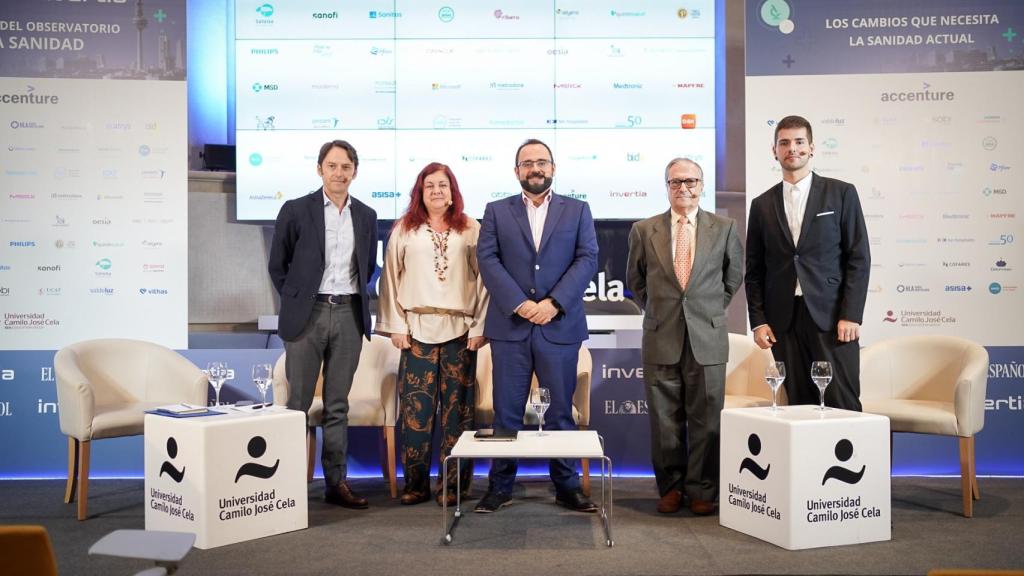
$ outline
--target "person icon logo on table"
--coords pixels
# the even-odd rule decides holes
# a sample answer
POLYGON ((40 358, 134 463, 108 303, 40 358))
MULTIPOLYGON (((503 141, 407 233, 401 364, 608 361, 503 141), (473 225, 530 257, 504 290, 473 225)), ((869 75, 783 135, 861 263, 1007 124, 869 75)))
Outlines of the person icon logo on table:
MULTIPOLYGON (((271 466, 266 466, 253 462, 249 462, 242 465, 238 470, 236 474, 235 483, 237 483, 242 476, 251 476, 263 479, 268 479, 274 476, 280 463, 279 459, 271 466)), ((247 449, 249 456, 255 459, 262 457, 265 454, 267 446, 266 440, 261 436, 254 436, 248 443, 247 449)))
MULTIPOLYGON (((165 472, 175 483, 181 483, 184 477, 185 471, 183 466, 180 471, 169 461, 164 461, 161 466, 159 476, 162 476, 165 472)), ((166 450, 169 457, 172 460, 176 458, 178 451, 177 443, 174 437, 168 437, 166 444, 166 450)))
MULTIPOLYGON (((740 467, 740 474, 745 470, 748 471, 760 480, 765 480, 769 474, 771 465, 763 468, 752 458, 747 457, 742 460, 740 467)), ((748 449, 753 456, 759 455, 762 448, 760 439, 757 434, 751 433, 748 438, 748 449)))
MULTIPOLYGON (((827 481, 833 478, 839 481, 849 484, 857 484, 862 478, 867 467, 863 464, 859 472, 858 472, 839 466, 833 466, 828 469, 822 479, 823 487, 827 481)), ((851 442, 847 439, 841 439, 836 445, 834 450, 836 458, 842 462, 848 461, 853 456, 853 447, 851 442)))

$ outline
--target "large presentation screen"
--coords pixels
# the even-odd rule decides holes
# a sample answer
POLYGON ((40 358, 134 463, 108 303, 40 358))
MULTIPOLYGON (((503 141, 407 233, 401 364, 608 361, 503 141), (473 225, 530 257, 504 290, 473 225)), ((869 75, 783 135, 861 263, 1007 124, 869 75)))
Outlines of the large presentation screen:
POLYGON ((350 192, 376 209, 382 220, 402 215, 416 174, 432 160, 448 164, 456 175, 470 216, 481 217, 486 203, 521 191, 514 173, 515 149, 527 138, 541 138, 553 148, 556 164, 555 191, 588 201, 596 218, 631 219, 649 216, 666 209, 663 166, 674 157, 690 157, 705 167, 705 208, 714 210, 715 116, 714 0, 679 2, 651 1, 510 1, 494 4, 471 1, 345 2, 236 0, 236 74, 237 217, 242 220, 274 220, 283 202, 319 188, 315 159, 321 143, 344 138, 356 147, 361 165, 350 192))

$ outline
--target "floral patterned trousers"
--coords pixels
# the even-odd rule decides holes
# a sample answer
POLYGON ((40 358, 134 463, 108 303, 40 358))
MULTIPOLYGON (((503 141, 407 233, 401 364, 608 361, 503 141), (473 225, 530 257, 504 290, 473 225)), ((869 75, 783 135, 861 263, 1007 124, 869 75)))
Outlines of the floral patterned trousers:
MULTIPOLYGON (((467 350, 468 336, 463 336, 441 344, 430 344, 411 339, 411 348, 402 351, 398 377, 400 381, 402 462, 404 470, 405 492, 429 493, 432 437, 435 415, 440 414, 441 441, 439 463, 449 454, 463 431, 474 429, 476 387, 475 374, 477 352, 467 350)), ((461 486, 464 492, 469 488, 473 470, 472 461, 465 461, 462 466, 461 486)), ((450 465, 448 472, 449 491, 455 489, 457 468, 450 465)))

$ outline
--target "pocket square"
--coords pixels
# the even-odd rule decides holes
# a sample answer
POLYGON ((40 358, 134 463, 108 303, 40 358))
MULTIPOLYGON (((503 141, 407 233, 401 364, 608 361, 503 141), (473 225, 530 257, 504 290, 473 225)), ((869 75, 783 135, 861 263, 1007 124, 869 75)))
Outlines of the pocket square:
POLYGON ((825 216, 834 214, 836 212, 832 211, 829 211, 825 212, 819 213, 815 216, 818 217, 825 216))

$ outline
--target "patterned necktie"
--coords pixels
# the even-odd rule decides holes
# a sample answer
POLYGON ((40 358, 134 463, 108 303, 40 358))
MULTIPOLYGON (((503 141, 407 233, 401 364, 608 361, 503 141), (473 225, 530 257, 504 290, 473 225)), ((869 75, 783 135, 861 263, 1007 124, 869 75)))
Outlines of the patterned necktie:
POLYGON ((677 227, 675 242, 674 269, 676 276, 681 288, 685 291, 691 272, 691 240, 686 227, 688 222, 687 218, 680 218, 677 227))

